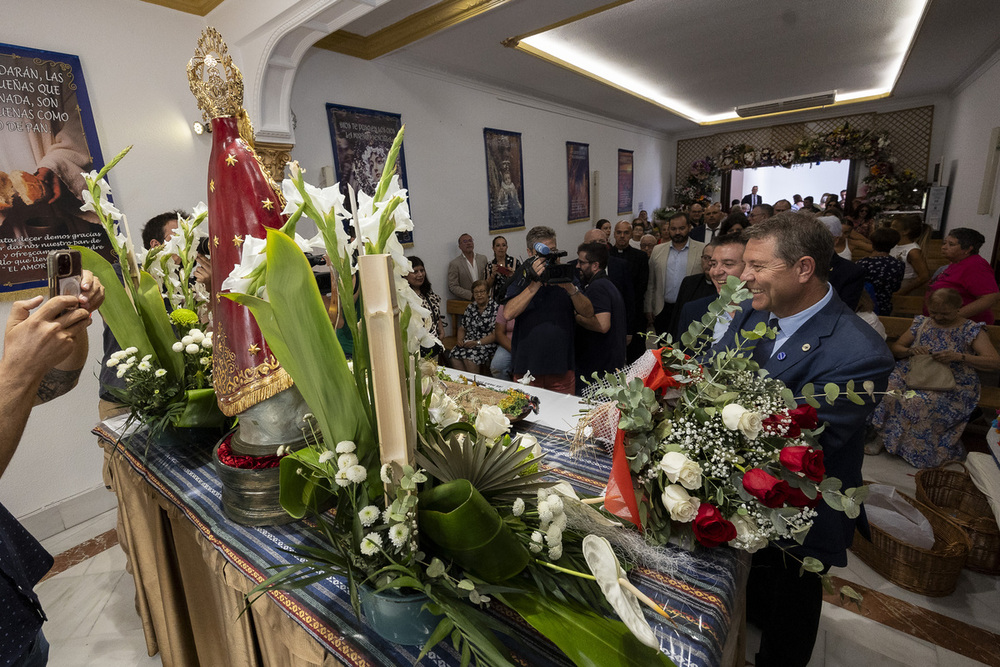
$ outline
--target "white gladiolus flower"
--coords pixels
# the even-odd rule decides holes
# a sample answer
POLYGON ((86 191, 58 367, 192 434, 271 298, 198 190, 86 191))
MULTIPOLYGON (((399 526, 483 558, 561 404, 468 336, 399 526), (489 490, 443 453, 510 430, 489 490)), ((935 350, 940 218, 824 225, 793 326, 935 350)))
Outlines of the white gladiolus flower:
POLYGON ((225 279, 220 288, 223 291, 242 293, 247 294, 250 287, 250 274, 266 261, 266 240, 246 235, 242 247, 241 261, 225 279))
POLYGON ((192 355, 198 354, 201 349, 199 345, 195 343, 190 343, 185 348, 185 353, 192 355))
POLYGON ((360 510, 358 514, 359 519, 364 527, 369 527, 375 523, 380 517, 380 513, 377 507, 373 505, 368 505, 360 510))
POLYGON ((480 408, 475 421, 475 427, 478 433, 484 436, 489 440, 494 440, 507 432, 510 427, 510 421, 499 407, 495 405, 488 405, 480 408))
POLYGON ((756 438, 762 428, 762 419, 759 414, 752 412, 737 404, 727 404, 722 411, 722 417, 724 425, 730 430, 739 430, 743 435, 752 440, 756 438))
POLYGON ((319 464, 324 464, 331 460, 335 455, 334 451, 329 450, 325 450, 319 455, 318 460, 319 464))
POLYGON ((345 440, 338 443, 336 447, 337 454, 348 454, 352 453, 356 450, 356 446, 354 442, 345 440))
POLYGON ((360 547, 362 554, 369 556, 376 555, 381 549, 383 542, 381 535, 373 532, 365 536, 362 541, 360 547))
POLYGON ((699 464, 680 452, 668 452, 662 459, 659 465, 660 470, 664 472, 671 483, 680 484, 686 489, 695 490, 702 486, 702 469, 699 464))
POLYGON ((670 514, 672 520, 684 523, 693 521, 697 514, 701 502, 698 498, 690 496, 686 490, 681 486, 677 484, 671 484, 664 489, 661 500, 664 506, 670 514))

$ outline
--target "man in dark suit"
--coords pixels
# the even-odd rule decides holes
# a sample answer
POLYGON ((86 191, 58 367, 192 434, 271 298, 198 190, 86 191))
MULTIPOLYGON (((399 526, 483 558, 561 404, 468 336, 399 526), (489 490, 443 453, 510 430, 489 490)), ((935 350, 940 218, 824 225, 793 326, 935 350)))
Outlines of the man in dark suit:
POLYGON ((715 238, 720 232, 721 223, 724 217, 720 203, 715 203, 708 206, 703 215, 701 223, 693 227, 689 235, 693 240, 705 243, 709 242, 715 238))
MULTIPOLYGON (((748 229, 742 278, 753 295, 716 347, 732 347, 740 331, 751 329, 759 322, 775 321, 779 332, 773 342, 762 338, 754 355, 771 376, 783 381, 797 396, 808 382, 819 390, 829 382, 842 387, 851 379, 859 388, 866 381, 873 381, 876 391, 883 391, 895 362, 883 340, 841 301, 827 281, 829 258, 833 256, 833 239, 822 224, 801 213, 783 213, 748 229)), ((812 652, 822 607, 822 585, 816 574, 799 575, 800 563, 772 545, 754 554, 748 587, 748 618, 762 630, 762 642, 754 663, 759 667, 807 665, 812 652)), ((830 405, 821 399, 817 418, 828 425, 820 436, 827 476, 841 479, 844 489, 861 486, 865 422, 875 403, 866 397, 861 406, 845 399, 830 405)), ((809 555, 820 560, 826 568, 847 565, 846 551, 852 541, 856 521, 822 503, 817 508, 818 515, 802 546, 790 542, 784 547, 799 560, 809 555)), ((858 527, 868 528, 862 512, 858 527)))
MULTIPOLYGON (((831 260, 828 281, 842 301, 852 310, 856 309, 864 287, 865 275, 864 270, 855 263, 834 253, 831 260)), ((842 235, 842 225, 839 218, 831 215, 815 218, 828 229, 835 240, 842 235)))
MULTIPOLYGON (((641 250, 631 247, 630 242, 632 227, 628 220, 621 220, 614 226, 614 239, 609 251, 610 258, 616 258, 627 262, 632 290, 632 298, 626 305, 628 318, 627 323, 627 333, 631 338, 628 344, 628 360, 632 362, 645 352, 645 340, 639 335, 644 329, 645 321, 643 315, 644 300, 649 271, 648 256, 641 250)), ((623 299, 626 292, 622 292, 623 299)))
POLYGON ((754 185, 751 190, 751 193, 743 197, 740 204, 745 204, 749 205, 751 209, 756 206, 762 203, 762 198, 758 194, 758 186, 754 185))
MULTIPOLYGON (((746 242, 740 232, 723 235, 712 242, 708 275, 713 285, 713 291, 699 299, 690 301, 683 306, 674 329, 674 340, 680 340, 680 336, 690 327, 691 323, 702 318, 708 311, 709 306, 716 298, 730 275, 740 278, 744 269, 743 254, 746 242)), ((714 342, 720 341, 732 320, 732 316, 724 313, 718 317, 712 333, 714 342)))

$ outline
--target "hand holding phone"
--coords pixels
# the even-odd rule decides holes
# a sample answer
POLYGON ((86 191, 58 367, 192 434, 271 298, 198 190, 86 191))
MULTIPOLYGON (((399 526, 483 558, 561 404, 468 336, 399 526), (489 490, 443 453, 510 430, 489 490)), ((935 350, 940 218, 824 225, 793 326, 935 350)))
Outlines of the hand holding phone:
POLYGON ((50 251, 47 258, 49 293, 50 298, 62 295, 79 297, 82 293, 82 263, 80 251, 64 249, 50 251))

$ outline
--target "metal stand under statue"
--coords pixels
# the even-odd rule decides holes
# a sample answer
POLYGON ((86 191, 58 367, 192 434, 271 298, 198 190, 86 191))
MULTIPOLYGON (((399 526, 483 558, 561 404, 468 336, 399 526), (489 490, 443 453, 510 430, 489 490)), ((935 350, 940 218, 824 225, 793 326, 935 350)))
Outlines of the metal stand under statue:
POLYGON ((302 431, 308 408, 286 371, 279 365, 248 309, 220 296, 217 285, 240 263, 243 243, 248 236, 263 238, 266 228, 280 228, 285 222, 281 211, 285 205, 278 186, 272 181, 254 150, 253 128, 243 107, 243 77, 234 65, 220 34, 213 28, 204 30, 188 69, 189 84, 205 119, 212 126, 212 149, 208 172, 209 238, 213 280, 212 306, 214 329, 213 377, 219 405, 226 416, 239 416, 239 427, 216 447, 215 463, 223 482, 223 503, 226 514, 236 522, 249 525, 274 525, 292 520, 278 503, 278 467, 249 469, 224 465, 220 460, 219 449, 236 457, 274 456, 280 446, 300 447, 305 444, 302 431))

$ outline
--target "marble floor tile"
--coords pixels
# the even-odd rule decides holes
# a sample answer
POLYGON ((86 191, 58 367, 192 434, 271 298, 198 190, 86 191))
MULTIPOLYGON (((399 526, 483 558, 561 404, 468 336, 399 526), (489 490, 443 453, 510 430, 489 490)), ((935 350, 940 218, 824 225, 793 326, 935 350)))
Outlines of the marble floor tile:
POLYGON ((53 566, 43 579, 43 581, 67 570, 77 564, 90 560, 94 557, 107 551, 118 544, 117 531, 111 529, 76 546, 54 555, 54 562, 53 566))
POLYGON ((69 638, 86 637, 98 620, 120 579, 128 575, 123 571, 116 571, 77 576, 57 576, 36 586, 36 592, 49 620, 44 627, 45 634, 51 642, 69 638))
POLYGON ((149 657, 146 653, 143 631, 140 629, 127 632, 76 638, 51 643, 49 662, 49 667, 154 667, 162 666, 162 661, 159 655, 149 657))
POLYGON ((117 522, 117 508, 105 512, 93 518, 56 535, 41 541, 42 546, 51 554, 56 555, 78 546, 89 540, 105 533, 110 530, 114 530, 117 522))

